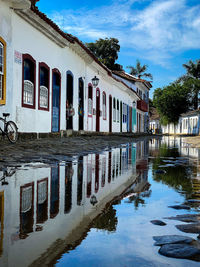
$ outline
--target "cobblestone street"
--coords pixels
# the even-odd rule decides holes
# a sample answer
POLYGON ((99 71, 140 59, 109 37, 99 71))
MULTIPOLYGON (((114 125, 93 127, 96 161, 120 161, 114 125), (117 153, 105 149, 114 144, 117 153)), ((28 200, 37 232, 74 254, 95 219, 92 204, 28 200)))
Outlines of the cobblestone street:
POLYGON ((41 162, 51 164, 64 160, 65 161, 71 156, 79 154, 86 154, 96 152, 123 144, 135 141, 145 137, 111 136, 79 136, 75 137, 51 138, 46 138, 34 140, 27 140, 19 141, 15 144, 11 144, 6 140, 1 140, 0 153, 0 168, 8 166, 17 166, 24 163, 37 162, 41 162))

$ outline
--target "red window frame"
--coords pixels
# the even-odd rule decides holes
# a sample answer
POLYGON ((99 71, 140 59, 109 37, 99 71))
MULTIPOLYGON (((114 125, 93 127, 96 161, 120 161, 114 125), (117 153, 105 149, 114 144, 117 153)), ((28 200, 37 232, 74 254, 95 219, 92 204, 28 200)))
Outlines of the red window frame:
POLYGON ((35 109, 36 103, 36 61, 31 55, 27 54, 23 54, 22 57, 22 107, 33 109, 35 109), (33 105, 28 104, 24 103, 24 74, 24 62, 26 59, 31 60, 34 65, 34 74, 33 81, 34 87, 33 94, 34 92, 33 101, 33 105))
POLYGON ((44 62, 40 62, 39 64, 38 79, 38 109, 40 110, 49 111, 49 104, 50 88, 50 70, 49 66, 45 63, 44 62), (48 103, 47 108, 43 107, 40 106, 40 71, 41 67, 43 67, 47 69, 48 71, 48 88, 47 86, 48 92, 48 103))

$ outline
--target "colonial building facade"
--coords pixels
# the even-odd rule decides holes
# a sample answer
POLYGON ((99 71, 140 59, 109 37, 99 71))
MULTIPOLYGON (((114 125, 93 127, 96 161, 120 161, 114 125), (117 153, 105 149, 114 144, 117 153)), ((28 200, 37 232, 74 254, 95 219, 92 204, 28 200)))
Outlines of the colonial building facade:
POLYGON ((145 132, 148 130, 149 126, 149 91, 152 86, 150 82, 142 79, 139 79, 123 71, 113 71, 114 76, 122 81, 128 86, 135 92, 137 93, 138 97, 139 97, 135 103, 137 111, 136 118, 137 123, 136 124, 136 128, 138 132, 145 132))
MULTIPOLYGON (((144 100, 143 95, 138 92, 133 90, 131 86, 117 77, 95 57, 79 39, 61 31, 58 26, 37 9, 29 0, 0 0, 0 114, 8 111, 11 115, 10 119, 14 120, 19 128, 19 132, 33 132, 37 133, 58 132, 66 130, 82 131, 113 132, 144 132, 146 128, 145 124, 148 107, 144 111, 143 106, 140 102, 144 100), (93 78, 97 78, 99 82, 97 87, 92 83, 93 78)), ((147 92, 151 86, 143 82, 142 85, 147 92)), ((148 94, 145 94, 145 101, 148 101, 148 94)))
POLYGON ((165 134, 182 134, 193 135, 197 135, 199 134, 200 122, 200 110, 195 110, 185 113, 181 114, 178 122, 176 125, 172 124, 168 124, 167 126, 162 126, 162 133, 165 134))

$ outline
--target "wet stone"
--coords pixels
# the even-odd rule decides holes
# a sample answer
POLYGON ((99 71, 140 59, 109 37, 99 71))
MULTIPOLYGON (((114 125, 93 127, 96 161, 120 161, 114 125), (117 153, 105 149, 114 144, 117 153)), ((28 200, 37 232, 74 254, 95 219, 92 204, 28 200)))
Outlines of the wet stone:
POLYGON ((166 223, 160 220, 151 220, 150 222, 155 225, 164 226, 166 225, 166 223))
POLYGON ((167 245, 163 245, 159 250, 159 253, 162 255, 169 257, 175 258, 188 259, 194 259, 195 261, 195 256, 196 256, 200 257, 200 250, 194 247, 187 244, 165 244, 167 245))
POLYGON ((200 223, 192 223, 194 224, 190 223, 192 224, 180 225, 176 225, 176 228, 183 232, 188 233, 193 233, 200 234, 200 223))
POLYGON ((196 203, 200 204, 200 200, 196 199, 190 199, 186 201, 189 203, 196 203))
POLYGON ((177 209, 178 210, 183 209, 190 210, 190 206, 186 205, 174 205, 172 206, 167 206, 170 208, 177 209))
POLYGON ((177 235, 165 235, 163 236, 153 236, 153 238, 156 242, 153 244, 156 246, 161 246, 166 244, 170 244, 183 243, 188 244, 195 240, 194 239, 187 236, 177 235))
POLYGON ((196 223, 200 222, 200 215, 196 214, 186 214, 182 215, 178 215, 173 217, 174 216, 170 217, 166 217, 163 219, 176 220, 188 223, 196 223))

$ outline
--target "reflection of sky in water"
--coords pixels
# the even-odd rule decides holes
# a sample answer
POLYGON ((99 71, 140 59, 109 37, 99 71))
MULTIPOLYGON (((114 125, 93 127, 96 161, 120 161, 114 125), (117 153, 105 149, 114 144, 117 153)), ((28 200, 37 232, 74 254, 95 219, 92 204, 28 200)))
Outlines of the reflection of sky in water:
POLYGON ((149 172, 148 180, 151 185, 150 189, 152 190, 150 198, 145 198, 145 205, 139 205, 138 209, 136 210, 133 203, 127 203, 127 199, 123 200, 120 205, 113 205, 117 212, 118 223, 116 232, 112 233, 93 229, 89 232, 87 237, 76 250, 72 251, 68 254, 64 254, 57 264, 57 266, 125 266, 199 266, 199 263, 193 261, 169 258, 157 254, 160 247, 153 246, 154 240, 153 242, 152 236, 164 235, 168 234, 187 235, 196 238, 197 235, 183 233, 174 227, 182 222, 164 219, 162 218, 173 216, 180 214, 185 214, 190 212, 183 210, 176 210, 168 207, 169 205, 180 204, 184 203, 184 197, 176 192, 168 186, 158 182, 153 181, 151 169, 149 172), (154 219, 158 219, 166 222, 168 226, 156 226, 149 222, 154 219))
MULTIPOLYGON (((186 198, 198 198, 198 194, 191 194, 194 183, 189 178, 198 175, 198 151, 179 146, 180 142, 165 138, 156 143, 140 142, 130 145, 126 145, 96 154, 73 157, 72 161, 62 162, 53 166, 29 166, 17 168, 12 176, 5 179, 10 183, 2 187, 5 191, 0 193, 0 207, 4 208, 4 216, 2 216, 0 225, 2 229, 0 243, 0 266, 11 267, 35 266, 48 266, 49 263, 58 259, 57 266, 168 266, 199 266, 199 263, 187 260, 168 258, 158 254, 159 247, 154 246, 153 236, 171 234, 186 235, 196 238, 195 234, 186 234, 179 231, 174 225, 185 224, 178 221, 164 219, 164 217, 175 216, 179 214, 188 214, 196 211, 175 210, 167 206, 184 203, 186 198), (166 222, 166 226, 157 226, 152 224, 150 220, 162 220, 166 222), (171 149, 167 148, 166 143, 170 141, 171 149), (112 206, 106 205, 115 198, 112 206), (187 161, 188 152, 192 158, 187 161), (17 256, 23 251, 22 257, 17 256), (171 168, 169 164, 175 165, 171 168), (149 169, 147 178, 147 167, 149 169), (119 197, 124 191, 123 196, 119 197)), ((0 175, 5 174, 0 171, 0 175)))

